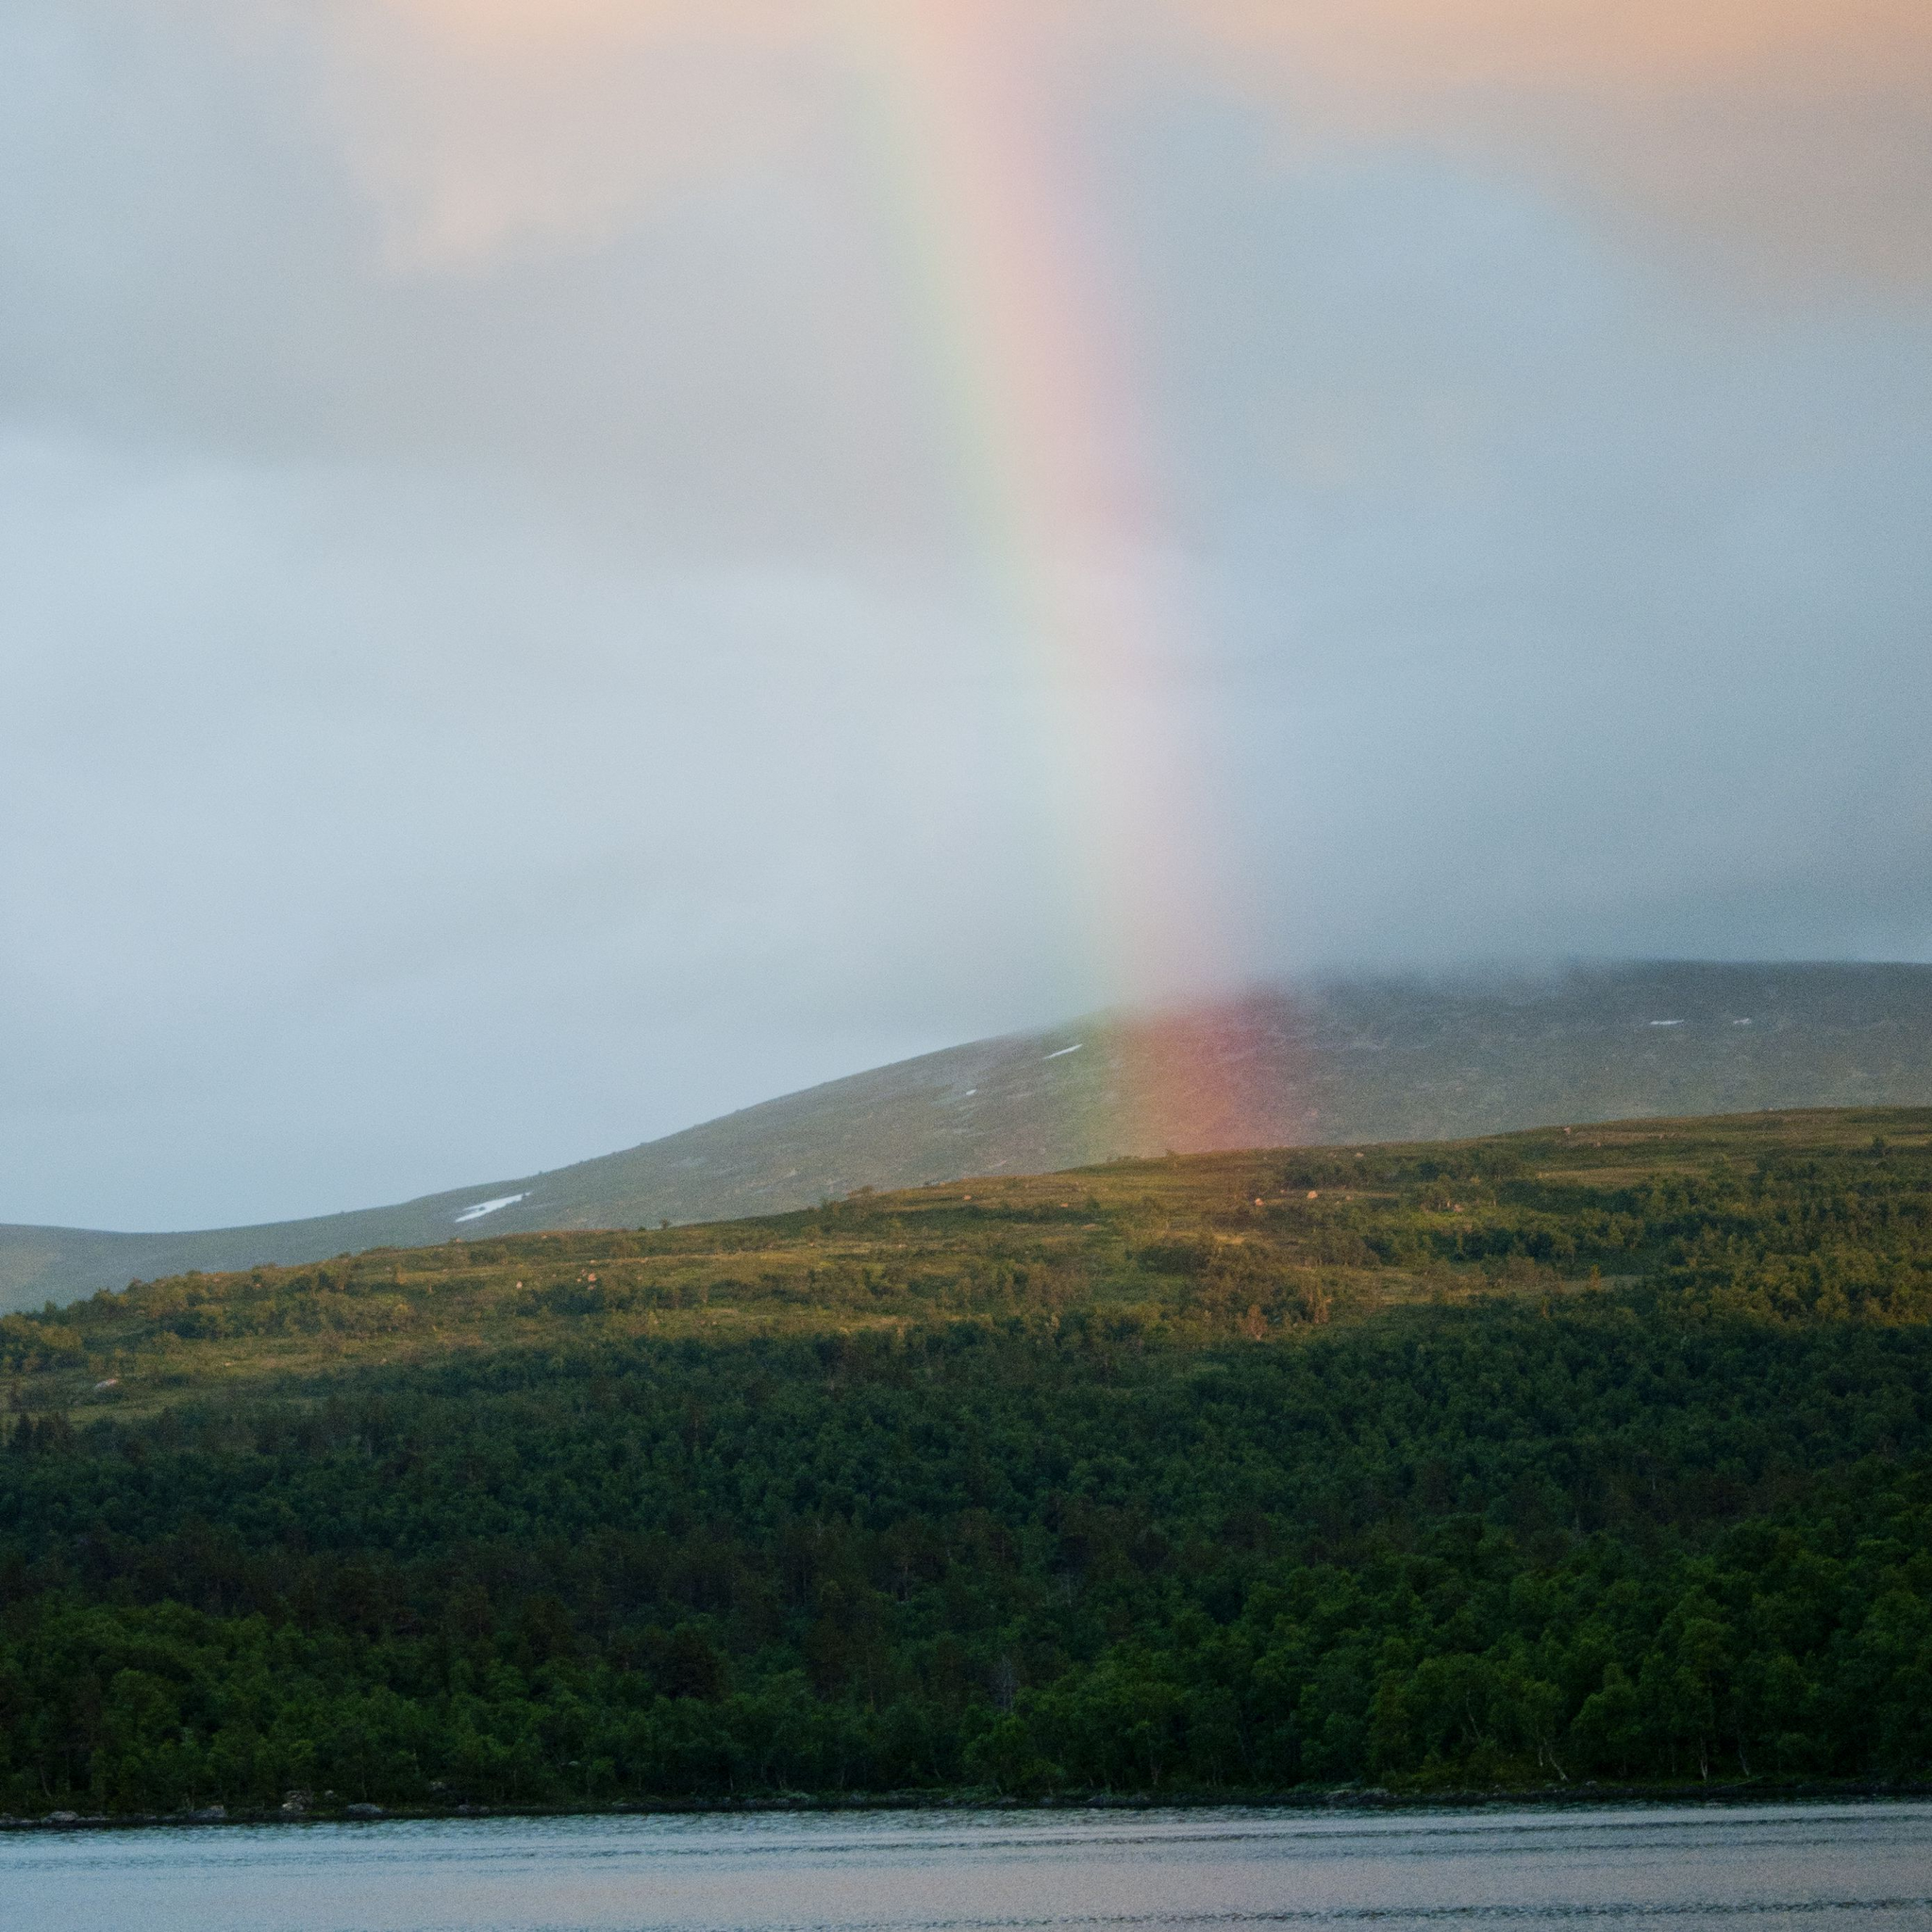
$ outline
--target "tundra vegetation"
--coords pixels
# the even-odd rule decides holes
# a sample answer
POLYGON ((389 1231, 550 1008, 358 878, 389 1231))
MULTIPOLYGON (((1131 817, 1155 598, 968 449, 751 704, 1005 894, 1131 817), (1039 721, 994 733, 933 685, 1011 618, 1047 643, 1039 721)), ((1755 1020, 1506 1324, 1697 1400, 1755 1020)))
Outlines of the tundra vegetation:
POLYGON ((742 1224, 484 1240, 154 1283, 0 1324, 0 1806, 17 1814, 364 1804, 567 1806, 863 1792, 1252 1794, 1362 1784, 1416 1791, 1618 1782, 1918 1779, 1932 1761, 1932 1110, 1630 1123, 1453 1144, 1203 1155, 855 1197, 742 1224))

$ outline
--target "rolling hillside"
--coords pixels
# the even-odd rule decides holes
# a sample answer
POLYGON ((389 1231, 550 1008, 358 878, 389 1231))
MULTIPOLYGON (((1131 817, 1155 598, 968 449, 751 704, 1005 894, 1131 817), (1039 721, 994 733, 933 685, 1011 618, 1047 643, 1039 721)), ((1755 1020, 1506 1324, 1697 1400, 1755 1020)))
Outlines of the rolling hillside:
POLYGON ((1926 1791, 1932 1737, 1932 1108, 1644 1120, 1423 1145, 1219 1152, 864 1194, 788 1214, 683 1227, 492 1236, 285 1268, 178 1277, 0 1324, 0 1828, 31 1817, 418 1813, 1008 1795, 1334 1802, 1347 1785, 1410 1795, 1795 1794, 1845 1779, 1926 1791))
POLYGON ((1790 1108, 1932 1104, 1932 966, 1656 964, 1575 969, 1533 978, 1354 978, 1278 991, 1158 1018, 1102 1017, 1042 1032, 974 1042, 814 1087, 607 1157, 363 1211, 257 1226, 163 1235, 0 1226, 0 1308, 33 1307, 168 1274, 308 1261, 373 1247, 423 1245, 461 1234, 650 1225, 783 1211, 858 1189, 1067 1168, 1130 1153, 1466 1137, 1547 1124, 1790 1108))

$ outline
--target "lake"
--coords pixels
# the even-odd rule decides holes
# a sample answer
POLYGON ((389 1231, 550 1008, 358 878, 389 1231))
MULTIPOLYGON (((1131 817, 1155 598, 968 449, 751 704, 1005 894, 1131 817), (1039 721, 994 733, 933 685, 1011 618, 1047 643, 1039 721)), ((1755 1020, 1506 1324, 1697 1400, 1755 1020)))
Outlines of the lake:
POLYGON ((1395 1932, 1451 1926, 1751 1927, 1754 1932, 1932 1927, 1932 1804, 1862 1803, 1779 1807, 1593 1807, 1389 1813, 1226 1810, 953 1811, 422 1822, 12 1834, 0 1837, 0 1925, 28 1932, 601 1932, 601 1928, 1023 1928, 1355 1926, 1395 1932))

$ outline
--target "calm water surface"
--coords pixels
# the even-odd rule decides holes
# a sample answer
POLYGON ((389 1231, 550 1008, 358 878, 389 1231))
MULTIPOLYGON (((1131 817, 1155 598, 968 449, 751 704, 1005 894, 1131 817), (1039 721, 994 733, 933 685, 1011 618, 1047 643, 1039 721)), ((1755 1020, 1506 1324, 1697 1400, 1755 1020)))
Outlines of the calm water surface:
POLYGON ((950 1813, 421 1823, 19 1835, 0 1839, 0 1926, 21 1932, 591 1932, 591 1928, 736 1928, 873 1932, 873 1928, 1150 1928, 1361 1925, 1384 1932, 1464 1925, 1733 1928, 1762 1932, 1932 1928, 1932 1805, 1900 1803, 1780 1807, 1589 1809, 1384 1815, 1243 1812, 950 1813))

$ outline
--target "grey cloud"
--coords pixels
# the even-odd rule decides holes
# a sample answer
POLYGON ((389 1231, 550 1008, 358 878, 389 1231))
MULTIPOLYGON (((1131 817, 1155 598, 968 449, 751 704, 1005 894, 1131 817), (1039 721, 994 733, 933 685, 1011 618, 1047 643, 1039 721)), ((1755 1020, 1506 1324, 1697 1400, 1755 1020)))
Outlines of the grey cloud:
MULTIPOLYGON (((18 8, 0 29, 1 168, 0 252, 0 1218, 174 1225, 308 1212, 562 1162, 872 1061, 1079 1008, 1119 988, 1066 831, 1073 763, 1031 641, 997 592, 906 267, 824 70, 799 68, 814 108, 720 175, 691 174, 579 231, 538 229, 490 254, 399 261, 384 211, 319 118, 316 76, 162 8, 18 8)), ((1917 524, 1932 480, 1928 315, 1910 291, 1684 278, 1545 180, 1362 134, 1284 166, 1266 112, 1202 81, 1097 58, 1065 114, 1117 272, 1111 293, 1170 493, 1150 550, 1085 557, 1094 594, 1159 605, 1158 649, 1062 693, 1132 779, 1137 743, 1171 753, 1173 807, 1199 813, 1198 861, 1231 883, 1233 936, 1202 943, 1204 977, 1335 962, 1571 951, 1925 955, 1932 924, 1922 724, 1932 697, 1932 585, 1917 524)))

